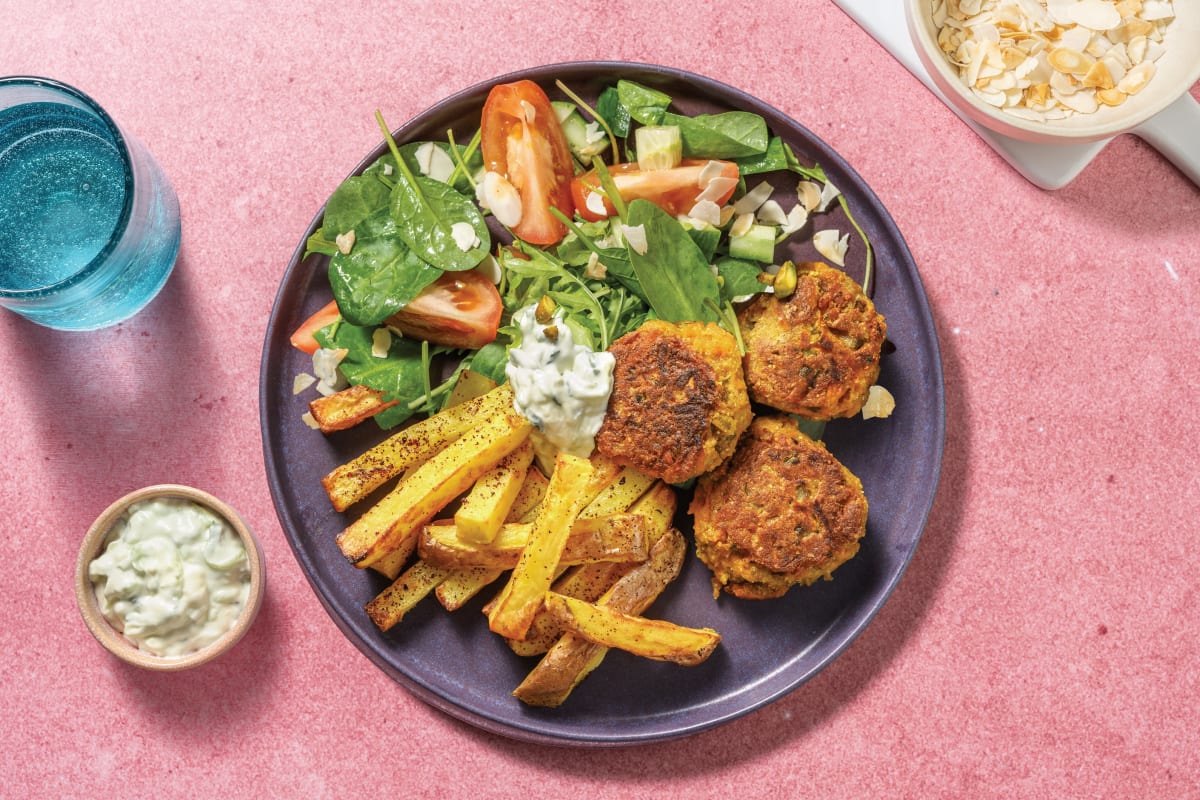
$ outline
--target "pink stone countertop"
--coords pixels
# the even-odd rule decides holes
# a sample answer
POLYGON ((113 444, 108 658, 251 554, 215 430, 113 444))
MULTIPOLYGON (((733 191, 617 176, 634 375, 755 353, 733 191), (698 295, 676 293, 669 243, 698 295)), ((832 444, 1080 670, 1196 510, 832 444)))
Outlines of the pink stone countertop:
POLYGON ((1194 557, 1200 512, 1196 356, 1200 349, 1200 190, 1139 139, 1120 137, 1066 189, 1051 193, 1030 186, 830 1, 704 2, 310 3, 305 0, 182 4, 6 1, 0 72, 53 76, 91 93, 156 153, 181 197, 184 233, 179 265, 161 296, 133 321, 93 334, 59 334, 0 313, 4 373, 0 569, 0 797, 728 797, 1200 797, 1196 726, 1200 561, 1194 557), (398 123, 452 92, 524 66, 592 59, 645 61, 699 72, 744 89, 801 121, 853 164, 891 212, 915 256, 933 309, 945 368, 947 431, 943 476, 925 535, 897 591, 864 633, 812 681, 762 710, 689 738, 632 748, 581 750, 527 744, 481 732, 424 705, 380 671, 343 636, 310 589, 279 525, 267 487, 259 428, 258 375, 266 322, 286 264, 316 210, 344 175, 380 141, 371 116, 377 106, 398 123), (245 641, 223 658, 190 674, 152 675, 115 661, 92 639, 75 609, 71 586, 76 549, 91 519, 126 490, 157 482, 188 482, 236 506, 260 536, 269 568, 267 604, 245 641))

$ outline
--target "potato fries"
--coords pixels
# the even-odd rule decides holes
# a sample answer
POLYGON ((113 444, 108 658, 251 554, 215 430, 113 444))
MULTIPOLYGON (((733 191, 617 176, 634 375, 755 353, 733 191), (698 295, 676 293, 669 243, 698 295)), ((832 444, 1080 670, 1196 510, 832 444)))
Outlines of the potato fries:
MULTIPOLYGON (((448 408, 403 430, 326 475, 322 483, 335 509, 342 511, 374 494, 392 480, 395 485, 337 535, 337 546, 352 565, 385 574, 392 582, 364 606, 368 617, 386 633, 431 593, 449 612, 460 608, 507 572, 502 589, 483 609, 490 627, 519 654, 544 656, 513 694, 525 703, 557 707, 613 646, 644 657, 684 664, 700 663, 719 644, 720 635, 708 628, 690 628, 640 616, 678 572, 686 549, 682 535, 670 526, 676 510, 675 491, 661 482, 597 455, 587 460, 559 453, 549 479, 542 471, 531 436, 532 426, 513 406, 511 389, 463 372, 448 408)), ((325 430, 339 430, 369 417, 378 400, 371 392, 347 393, 320 406, 325 430)))

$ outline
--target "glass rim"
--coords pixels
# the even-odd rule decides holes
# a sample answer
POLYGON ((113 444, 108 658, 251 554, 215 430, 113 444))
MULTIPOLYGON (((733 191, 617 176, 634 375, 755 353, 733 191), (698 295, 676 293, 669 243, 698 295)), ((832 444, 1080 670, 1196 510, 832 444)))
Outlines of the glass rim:
POLYGON ((0 285, 0 297, 11 299, 34 298, 66 290, 86 280, 97 273, 117 247, 127 228, 132 212, 134 200, 134 167, 126 138, 115 121, 101 105, 85 92, 56 79, 29 75, 0 76, 0 90, 12 86, 26 86, 43 89, 69 96, 84 104, 90 112, 94 113, 108 131, 121 159, 124 173, 125 187, 123 206, 106 243, 89 262, 71 275, 57 282, 38 287, 23 289, 9 289, 0 285))

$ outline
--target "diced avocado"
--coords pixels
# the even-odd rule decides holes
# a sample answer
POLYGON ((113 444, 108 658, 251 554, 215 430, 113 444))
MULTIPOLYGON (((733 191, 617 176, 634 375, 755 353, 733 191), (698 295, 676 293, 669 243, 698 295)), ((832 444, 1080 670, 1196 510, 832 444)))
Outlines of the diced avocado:
POLYGON ((729 236, 729 255, 735 258, 756 261, 762 263, 770 263, 774 262, 775 230, 774 226, 756 225, 751 226, 745 234, 729 236))
POLYGON ((682 140, 680 128, 676 126, 642 126, 635 131, 635 143, 639 170, 646 171, 669 169, 679 165, 682 158, 682 140))
POLYGON ((553 103, 556 113, 560 113, 560 123, 569 148, 574 156, 585 164, 590 163, 593 157, 601 154, 607 149, 609 142, 607 136, 597 123, 587 123, 574 105, 570 103, 553 103), (562 105, 570 106, 570 112, 563 118, 560 109, 562 105))

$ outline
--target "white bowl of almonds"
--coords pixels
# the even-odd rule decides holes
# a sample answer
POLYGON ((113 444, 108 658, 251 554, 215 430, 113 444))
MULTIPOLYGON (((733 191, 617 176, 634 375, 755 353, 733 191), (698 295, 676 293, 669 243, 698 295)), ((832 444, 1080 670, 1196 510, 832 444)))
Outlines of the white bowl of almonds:
POLYGON ((1158 147, 1188 172, 1200 168, 1200 140, 1193 126, 1200 123, 1200 107, 1188 92, 1200 77, 1200 4, 1195 0, 905 0, 908 25, 920 59, 945 97, 979 125, 1023 141, 1050 143, 1097 141, 1127 132, 1144 133, 1139 127, 1169 107, 1173 122, 1170 131, 1151 130, 1145 138, 1167 139, 1158 147))

